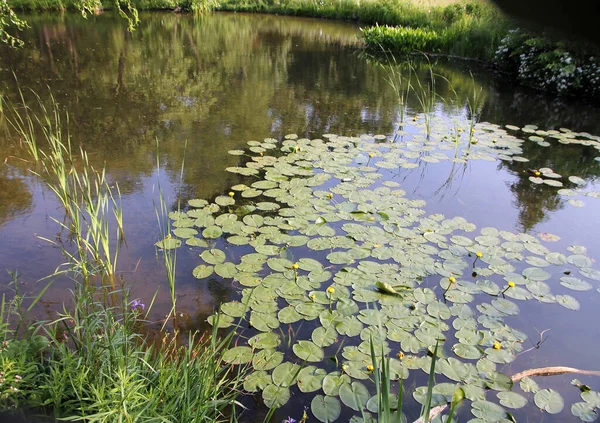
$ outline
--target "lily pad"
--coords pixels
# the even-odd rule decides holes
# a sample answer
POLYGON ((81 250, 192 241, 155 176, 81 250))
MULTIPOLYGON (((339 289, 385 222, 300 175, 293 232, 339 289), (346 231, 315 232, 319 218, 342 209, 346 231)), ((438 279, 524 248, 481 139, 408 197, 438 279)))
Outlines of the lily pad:
POLYGON ((534 401, 536 405, 541 409, 551 414, 556 414, 560 412, 564 407, 564 402, 562 396, 556 391, 552 389, 544 389, 537 392, 534 397, 534 401))

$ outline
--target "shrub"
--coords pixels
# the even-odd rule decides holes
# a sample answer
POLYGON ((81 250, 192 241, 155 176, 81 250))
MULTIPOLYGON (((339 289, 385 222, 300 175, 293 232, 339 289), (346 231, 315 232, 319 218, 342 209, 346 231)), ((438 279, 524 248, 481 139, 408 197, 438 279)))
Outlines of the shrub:
POLYGON ((510 31, 502 40, 495 54, 494 62, 498 68, 512 75, 520 82, 538 89, 569 95, 582 95, 590 97, 597 97, 600 93, 600 66, 593 54, 595 49, 589 47, 585 49, 571 45, 567 42, 555 40, 551 37, 544 34, 534 34, 518 29, 510 31))

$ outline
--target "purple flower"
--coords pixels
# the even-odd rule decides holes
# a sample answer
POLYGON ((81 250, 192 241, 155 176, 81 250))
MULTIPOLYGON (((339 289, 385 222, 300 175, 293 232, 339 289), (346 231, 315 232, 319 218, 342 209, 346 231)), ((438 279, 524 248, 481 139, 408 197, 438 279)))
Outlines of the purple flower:
POLYGON ((137 299, 131 302, 131 310, 134 311, 141 310, 142 312, 145 308, 145 304, 142 303, 141 300, 137 299))
POLYGON ((291 417, 287 417, 289 418, 283 420, 282 423, 296 423, 296 420, 291 417))

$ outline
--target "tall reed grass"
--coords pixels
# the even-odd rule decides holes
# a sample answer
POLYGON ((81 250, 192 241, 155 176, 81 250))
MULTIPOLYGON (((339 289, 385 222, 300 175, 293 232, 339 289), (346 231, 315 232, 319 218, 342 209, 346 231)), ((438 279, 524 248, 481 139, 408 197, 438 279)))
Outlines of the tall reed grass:
MULTIPOLYGON (((62 239, 50 242, 60 247, 66 260, 53 275, 66 275, 74 281, 71 306, 65 306, 55 320, 37 321, 29 318, 28 313, 39 301, 48 285, 34 299, 26 298, 19 290, 18 275, 11 274, 14 293, 11 299, 3 296, 0 303, 0 386, 3 399, 0 409, 33 409, 66 421, 105 422, 201 422, 226 421, 238 405, 236 400, 245 369, 237 369, 222 362, 222 354, 230 345, 234 332, 220 338, 216 321, 210 334, 189 333, 185 339, 178 333, 150 329, 145 319, 150 310, 139 300, 131 301, 129 288, 117 274, 118 247, 124 232, 119 190, 108 185, 105 169, 97 170, 92 167, 83 148, 74 149, 68 131, 68 116, 64 121, 59 106, 52 97, 47 109, 39 96, 34 107, 27 106, 22 95, 23 104, 16 107, 7 105, 9 120, 30 159, 31 169, 56 195, 64 208, 64 219, 54 219, 66 236, 62 239)), ((173 307, 175 311, 175 260, 166 260, 173 307)))

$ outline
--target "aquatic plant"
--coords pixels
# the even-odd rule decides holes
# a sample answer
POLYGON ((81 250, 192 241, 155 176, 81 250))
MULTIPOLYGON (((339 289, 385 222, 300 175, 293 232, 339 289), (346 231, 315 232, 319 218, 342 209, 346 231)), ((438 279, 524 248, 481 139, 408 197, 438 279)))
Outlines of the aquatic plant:
MULTIPOLYGON (((393 180, 398 168, 443 161, 464 162, 475 160, 528 162, 521 154, 524 141, 513 134, 534 132, 545 139, 583 143, 600 150, 600 138, 589 134, 510 127, 504 128, 471 119, 459 124, 466 141, 476 136, 478 143, 465 142, 458 157, 451 152, 456 148, 443 140, 457 121, 433 114, 429 134, 421 115, 409 130, 404 130, 404 142, 381 143, 388 135, 349 137, 325 134, 322 139, 306 139, 290 133, 281 142, 271 138, 248 142, 250 152, 232 149, 231 155, 250 158, 226 170, 248 177, 248 183, 230 187, 235 196, 219 195, 211 202, 199 199, 190 200, 188 210, 172 216, 175 225, 191 229, 179 238, 198 252, 202 262, 192 272, 200 281, 216 275, 240 289, 240 298, 220 305, 222 319, 209 318, 209 322, 223 328, 236 325, 241 343, 226 353, 224 359, 233 364, 248 364, 254 371, 244 380, 245 391, 262 393, 263 402, 272 409, 287 404, 294 387, 304 393, 323 391, 312 398, 311 412, 320 422, 332 421, 352 409, 363 419, 382 410, 387 388, 380 373, 383 368, 391 381, 406 380, 415 369, 442 376, 444 381, 404 391, 428 409, 454 414, 463 397, 471 401, 471 414, 488 422, 504 418, 526 404, 516 400, 512 377, 503 372, 503 366, 518 358, 528 335, 510 326, 506 321, 530 301, 553 303, 574 311, 581 307, 575 297, 555 289, 593 289, 584 279, 600 280, 600 274, 581 246, 571 246, 568 253, 553 252, 532 235, 485 227, 475 234, 476 226, 460 217, 448 218, 440 214, 426 215, 423 201, 406 199, 399 183, 393 180), (228 258, 228 246, 245 246, 252 251, 237 258, 228 258), (295 335, 288 348, 277 331, 288 324, 295 335), (335 357, 336 369, 328 372, 322 367, 328 357, 335 357), (560 277, 561 287, 552 287, 544 281, 560 277), (374 397, 368 380, 379 377, 374 397), (563 275, 566 266, 581 277, 563 275), (304 321, 302 332, 296 329, 304 321), (398 351, 398 358, 389 357, 398 351)), ((552 389, 539 397, 540 404, 561 395, 552 389)))
POLYGON ((86 283, 94 276, 105 276, 113 283, 117 264, 119 244, 124 238, 123 220, 120 205, 120 192, 117 184, 112 188, 107 182, 105 169, 96 170, 89 163, 87 154, 81 147, 78 154, 73 151, 70 135, 63 132, 63 125, 68 126, 68 114, 63 118, 58 105, 50 95, 51 110, 47 109, 39 96, 35 94, 37 111, 33 109, 25 102, 21 91, 22 106, 18 109, 14 105, 9 106, 9 122, 19 137, 33 164, 29 170, 42 179, 64 207, 65 215, 64 219, 53 219, 64 233, 64 239, 60 236, 55 240, 45 239, 60 248, 68 262, 57 268, 57 273, 76 269, 86 283), (116 227, 111 227, 112 218, 116 227))

